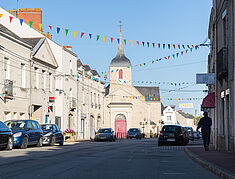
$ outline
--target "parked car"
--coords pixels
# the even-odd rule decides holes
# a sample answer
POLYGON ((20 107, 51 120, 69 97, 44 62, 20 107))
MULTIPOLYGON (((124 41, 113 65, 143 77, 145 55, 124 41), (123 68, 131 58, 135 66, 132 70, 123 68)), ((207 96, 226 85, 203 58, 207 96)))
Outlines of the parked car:
POLYGON ((11 130, 2 122, 0 120, 0 148, 3 149, 12 150, 13 146, 13 134, 11 130))
POLYGON ((127 139, 136 138, 137 139, 141 139, 141 130, 138 128, 130 128, 127 133, 127 139))
POLYGON ((193 131, 194 135, 194 139, 200 139, 200 133, 197 131, 193 131))
POLYGON ((46 145, 52 145, 52 146, 56 144, 54 143, 60 143, 58 144, 62 146, 64 142, 64 138, 63 133, 56 124, 42 124, 41 127, 43 131, 43 144, 46 145))
POLYGON ((41 128, 38 122, 33 120, 10 120, 5 122, 5 124, 11 129, 13 133, 14 141, 13 146, 18 146, 22 149, 28 148, 26 147, 29 145, 36 145, 39 147, 41 147, 43 143, 43 133, 41 128))
POLYGON ((99 129, 97 133, 96 131, 95 139, 93 140, 98 141, 115 141, 116 137, 113 130, 110 128, 102 128, 104 129, 99 129))
POLYGON ((194 136, 193 129, 192 127, 185 127, 188 129, 189 135, 189 140, 193 140, 192 141, 194 140, 194 136))
POLYGON ((164 125, 160 133, 158 140, 158 146, 161 146, 165 144, 170 144, 183 145, 187 145, 187 144, 189 141, 187 134, 187 132, 182 126, 176 125, 164 125))

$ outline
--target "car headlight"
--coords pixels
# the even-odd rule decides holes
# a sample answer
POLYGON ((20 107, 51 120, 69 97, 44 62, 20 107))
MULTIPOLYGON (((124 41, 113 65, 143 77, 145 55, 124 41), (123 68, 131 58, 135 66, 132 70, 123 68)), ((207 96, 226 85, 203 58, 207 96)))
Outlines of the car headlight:
POLYGON ((53 134, 51 133, 53 132, 50 132, 46 134, 43 136, 47 137, 53 134))
POLYGON ((22 134, 22 132, 17 132, 19 133, 16 133, 12 136, 16 137, 20 137, 22 134))

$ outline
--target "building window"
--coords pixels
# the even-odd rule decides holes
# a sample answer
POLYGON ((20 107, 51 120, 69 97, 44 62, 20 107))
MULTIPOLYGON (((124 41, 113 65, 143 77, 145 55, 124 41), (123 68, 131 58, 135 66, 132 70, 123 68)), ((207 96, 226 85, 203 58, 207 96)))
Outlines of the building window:
POLYGON ((53 84, 52 81, 52 73, 49 73, 49 92, 52 92, 53 87, 52 84, 53 84))
POLYGON ((35 88, 39 89, 39 70, 36 66, 35 69, 35 88))
POLYGON ((83 87, 82 92, 82 101, 84 105, 85 103, 85 92, 83 87))
POLYGON ((224 135, 224 129, 225 115, 224 116, 225 112, 225 109, 224 104, 225 106, 224 98, 222 98, 221 101, 221 118, 220 129, 221 135, 224 135))
POLYGON ((121 68, 119 71, 119 79, 123 79, 123 70, 121 68))
POLYGON ((171 116, 167 116, 167 121, 171 121, 171 116))
POLYGON ((94 93, 94 104, 96 105, 97 104, 96 97, 96 93, 94 93))
POLYGON ((4 73, 3 71, 4 75, 5 80, 6 79, 10 79, 10 62, 9 58, 4 57, 3 69, 4 73))
POLYGON ((100 95, 98 93, 98 104, 100 104, 100 95))
POLYGON ((227 20, 226 9, 223 14, 222 21, 223 19, 222 26, 222 32, 223 34, 222 39, 223 47, 226 47, 227 43, 227 20))
POLYGON ((70 60, 70 74, 73 75, 72 66, 72 60, 70 60))
POLYGON ((91 100, 91 107, 93 107, 93 103, 92 96, 92 91, 90 96, 91 100))
POLYGON ((46 71, 43 70, 42 72, 43 76, 42 74, 43 80, 42 79, 43 84, 43 90, 46 91, 46 71))
POLYGON ((26 68, 25 64, 21 64, 21 86, 22 88, 26 88, 26 68))

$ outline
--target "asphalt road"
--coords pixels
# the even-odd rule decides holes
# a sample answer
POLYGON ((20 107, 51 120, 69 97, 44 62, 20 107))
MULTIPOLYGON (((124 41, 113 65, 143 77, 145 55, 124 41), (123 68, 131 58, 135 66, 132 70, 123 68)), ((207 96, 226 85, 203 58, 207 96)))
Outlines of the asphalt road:
MULTIPOLYGON (((31 147, 25 150, 19 149, 15 149, 12 151, 0 151, 0 178, 18 178, 16 179, 25 178, 57 178, 55 179, 64 178, 95 179, 145 179, 168 178, 186 178, 215 179, 218 177, 195 163, 184 154, 184 147, 176 146, 168 146, 158 147, 156 139, 143 139, 141 140, 126 140, 115 142, 90 142, 68 143, 64 146, 42 147, 31 147)), ((195 141, 192 145, 196 146, 195 141)))

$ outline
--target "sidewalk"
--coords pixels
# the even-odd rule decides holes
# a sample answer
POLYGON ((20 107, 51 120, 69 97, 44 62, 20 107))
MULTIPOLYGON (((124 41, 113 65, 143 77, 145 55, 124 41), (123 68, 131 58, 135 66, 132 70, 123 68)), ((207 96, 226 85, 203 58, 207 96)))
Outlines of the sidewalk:
POLYGON ((209 170, 218 175, 219 176, 223 177, 221 178, 235 179, 235 154, 227 152, 221 152, 217 151, 212 147, 211 146, 209 151, 204 151, 204 150, 203 146, 199 147, 189 147, 185 148, 185 152, 190 158, 209 170))

